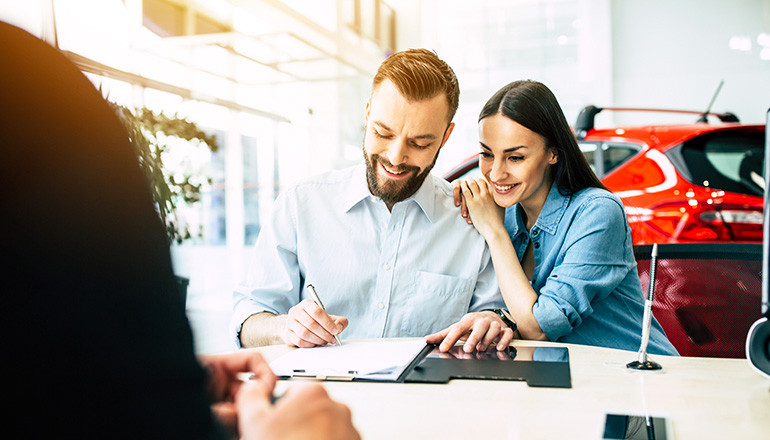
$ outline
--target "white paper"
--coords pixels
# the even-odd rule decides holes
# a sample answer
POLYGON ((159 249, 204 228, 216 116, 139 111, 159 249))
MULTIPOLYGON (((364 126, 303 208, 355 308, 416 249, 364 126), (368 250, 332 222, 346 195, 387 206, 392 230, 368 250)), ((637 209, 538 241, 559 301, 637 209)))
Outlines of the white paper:
POLYGON ((377 380, 396 380, 401 373, 426 345, 423 339, 382 339, 359 341, 351 340, 342 342, 342 345, 332 345, 310 348, 298 348, 278 358, 269 364, 276 376, 350 377, 377 380))

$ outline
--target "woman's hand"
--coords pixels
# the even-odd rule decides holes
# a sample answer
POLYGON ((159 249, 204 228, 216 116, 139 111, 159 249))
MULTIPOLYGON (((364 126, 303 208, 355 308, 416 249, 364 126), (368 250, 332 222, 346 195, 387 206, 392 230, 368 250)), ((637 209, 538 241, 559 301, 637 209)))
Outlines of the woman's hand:
POLYGON ((461 184, 464 180, 458 179, 452 182, 453 190, 454 205, 461 208, 461 217, 468 219, 469 225, 471 222, 468 218, 468 209, 462 194, 461 184))
POLYGON ((468 224, 473 224, 482 236, 489 242, 496 235, 505 231, 503 223, 505 213, 505 209, 497 205, 494 200, 489 184, 485 179, 480 178, 476 179, 469 179, 461 181, 455 184, 454 193, 456 206, 460 197, 461 215, 468 220, 468 224))
POLYGON ((440 332, 426 336, 426 342, 433 344, 440 343, 439 349, 443 352, 450 350, 458 340, 466 340, 462 350, 467 353, 475 351, 484 351, 491 345, 496 345, 497 350, 503 350, 508 346, 514 335, 513 330, 506 326, 496 313, 489 311, 468 313, 458 322, 440 332))

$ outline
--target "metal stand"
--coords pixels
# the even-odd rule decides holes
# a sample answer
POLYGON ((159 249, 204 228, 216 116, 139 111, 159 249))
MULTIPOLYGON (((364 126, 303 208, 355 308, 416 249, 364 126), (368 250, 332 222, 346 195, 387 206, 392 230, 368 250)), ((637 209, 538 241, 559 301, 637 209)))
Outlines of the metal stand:
POLYGON ((663 366, 647 358, 647 349, 650 334, 652 315, 652 305, 654 297, 654 292, 657 261, 657 243, 654 243, 652 249, 650 268, 650 276, 648 292, 648 297, 645 301, 645 306, 643 319, 642 336, 641 343, 638 355, 638 359, 627 364, 625 368, 636 370, 661 370, 663 366))

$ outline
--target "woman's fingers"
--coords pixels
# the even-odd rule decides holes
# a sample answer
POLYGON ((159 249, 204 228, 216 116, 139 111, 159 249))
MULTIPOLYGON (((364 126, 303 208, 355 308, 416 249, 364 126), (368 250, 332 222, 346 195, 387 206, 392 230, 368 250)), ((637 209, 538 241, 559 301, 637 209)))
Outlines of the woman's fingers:
POLYGON ((461 194, 461 216, 466 219, 467 224, 472 224, 472 220, 470 216, 469 209, 467 203, 468 199, 473 197, 473 196, 468 187, 468 182, 462 179, 457 186, 461 194))
POLYGON ((469 179, 467 182, 468 187, 473 195, 474 197, 478 197, 480 189, 479 186, 478 182, 474 179, 469 179))
POLYGON ((477 178, 476 182, 479 188, 479 195, 486 197, 487 196, 491 193, 491 190, 489 182, 485 179, 481 178, 477 178))
POLYGON ((469 179, 461 182, 460 187, 463 202, 467 201, 470 202, 478 201, 482 197, 489 195, 489 188, 485 180, 481 179, 469 179))
POLYGON ((461 184, 462 180, 457 179, 459 180, 454 181, 452 185, 453 187, 453 197, 454 203, 457 207, 461 206, 462 199, 461 184))

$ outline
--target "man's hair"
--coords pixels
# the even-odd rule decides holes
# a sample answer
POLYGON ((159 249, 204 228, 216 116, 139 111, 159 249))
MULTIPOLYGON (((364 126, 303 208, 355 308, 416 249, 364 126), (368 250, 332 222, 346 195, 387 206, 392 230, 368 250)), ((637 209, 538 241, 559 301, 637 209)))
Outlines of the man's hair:
POLYGON ((441 92, 446 96, 448 104, 448 123, 452 121, 459 104, 459 87, 457 77, 449 65, 438 57, 436 53, 425 49, 411 49, 395 53, 386 58, 380 66, 373 80, 372 91, 376 90, 384 80, 391 80, 400 93, 408 99, 417 101, 432 98, 441 92))

